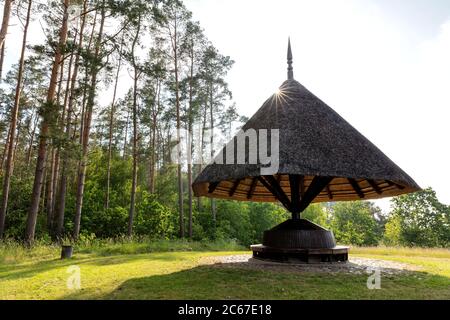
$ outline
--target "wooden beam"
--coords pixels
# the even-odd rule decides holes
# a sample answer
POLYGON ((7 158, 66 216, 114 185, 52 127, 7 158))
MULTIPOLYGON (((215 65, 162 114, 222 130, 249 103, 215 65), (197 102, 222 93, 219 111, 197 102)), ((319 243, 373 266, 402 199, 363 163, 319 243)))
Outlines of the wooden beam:
POLYGON ((264 177, 267 181, 277 193, 282 201, 289 205, 288 206, 290 211, 292 210, 292 206, 291 201, 285 193, 278 182, 273 175, 268 175, 270 176, 264 176, 264 177))
POLYGON ((232 187, 229 192, 229 196, 232 197, 235 193, 241 181, 241 179, 237 179, 234 183, 232 187))
POLYGON ((370 179, 367 179, 368 182, 376 193, 380 195, 382 194, 382 190, 379 187, 374 180, 370 179))
POLYGON ((303 212, 309 205, 320 193, 333 179, 333 177, 328 177, 316 176, 312 181, 301 200, 299 207, 300 208, 300 212, 303 212))
POLYGON ((333 195, 330 189, 329 184, 326 186, 326 188, 328 195, 328 196, 331 201, 333 199, 333 195))
POLYGON ((364 198, 365 196, 361 189, 356 180, 352 178, 348 178, 349 183, 351 184, 353 188, 360 198, 364 198))
POLYGON ((389 180, 386 180, 386 181, 389 185, 390 186, 395 186, 399 189, 401 190, 405 189, 405 187, 399 184, 389 180))
POLYGON ((291 211, 291 205, 289 199, 287 199, 288 201, 282 196, 279 194, 278 194, 277 190, 273 188, 271 184, 263 177, 262 176, 258 176, 258 179, 268 191, 274 195, 283 205, 287 210, 291 211))
POLYGON ((299 180, 300 187, 300 191, 301 199, 303 198, 305 194, 305 190, 304 177, 303 175, 300 175, 299 180))
POLYGON ((256 178, 258 177, 254 177, 252 180, 252 182, 250 186, 250 188, 247 194, 247 199, 251 199, 252 196, 256 187, 258 179, 256 178))
POLYGON ((210 193, 210 194, 214 192, 220 183, 220 180, 219 182, 215 182, 209 183, 208 189, 208 193, 210 193))
POLYGON ((301 194, 300 196, 300 186, 299 175, 295 175, 291 174, 289 176, 290 188, 291 196, 291 200, 292 212, 295 213, 299 213, 299 207, 301 194))
POLYGON ((406 187, 397 183, 393 182, 395 186, 396 184, 397 188, 399 188, 401 190, 405 189, 406 187))

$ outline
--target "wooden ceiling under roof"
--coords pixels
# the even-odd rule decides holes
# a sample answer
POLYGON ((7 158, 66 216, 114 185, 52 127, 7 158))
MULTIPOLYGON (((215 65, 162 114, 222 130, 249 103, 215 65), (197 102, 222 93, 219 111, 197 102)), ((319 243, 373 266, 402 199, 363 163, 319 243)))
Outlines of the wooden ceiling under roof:
POLYGON ((194 192, 198 196, 244 201, 269 202, 279 202, 287 209, 292 212, 302 212, 311 203, 338 201, 347 201, 377 199, 416 191, 415 188, 410 187, 388 180, 380 180, 334 177, 309 176, 280 174, 278 175, 247 177, 243 179, 230 180, 226 180, 218 182, 204 183, 194 185, 194 192))

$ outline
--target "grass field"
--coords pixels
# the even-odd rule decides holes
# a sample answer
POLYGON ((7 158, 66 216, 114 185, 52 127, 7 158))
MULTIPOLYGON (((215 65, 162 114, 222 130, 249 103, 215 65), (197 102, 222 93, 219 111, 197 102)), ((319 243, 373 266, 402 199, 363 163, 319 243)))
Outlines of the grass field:
POLYGON ((409 272, 405 274, 382 275, 381 290, 368 290, 366 286, 367 275, 347 274, 329 274, 323 273, 256 270, 199 265, 199 260, 203 257, 243 253, 243 251, 211 251, 219 249, 213 245, 203 245, 181 242, 168 242, 154 245, 112 244, 88 249, 78 248, 71 260, 59 260, 59 247, 39 246, 31 250, 27 250, 9 245, 0 245, 0 299, 450 299, 450 251, 443 249, 373 248, 352 248, 350 256, 391 260, 421 266, 421 271, 409 272), (68 289, 67 281, 73 271, 69 266, 78 266, 80 271, 81 289, 68 289), (157 252, 171 249, 176 251, 170 252, 157 252))

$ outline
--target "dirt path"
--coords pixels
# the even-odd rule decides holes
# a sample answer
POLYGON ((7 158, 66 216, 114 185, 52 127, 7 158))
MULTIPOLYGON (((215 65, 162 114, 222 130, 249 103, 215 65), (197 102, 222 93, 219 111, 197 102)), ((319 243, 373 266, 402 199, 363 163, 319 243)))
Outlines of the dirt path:
POLYGON ((204 258, 200 260, 200 264, 205 265, 210 265, 214 267, 247 268, 259 270, 288 271, 286 272, 318 272, 335 273, 366 274, 368 270, 379 270, 383 273, 388 274, 395 274, 412 271, 419 271, 421 267, 413 265, 391 261, 365 258, 355 258, 351 257, 348 262, 311 264, 288 264, 264 261, 252 258, 248 253, 241 255, 234 255, 210 257, 204 258))

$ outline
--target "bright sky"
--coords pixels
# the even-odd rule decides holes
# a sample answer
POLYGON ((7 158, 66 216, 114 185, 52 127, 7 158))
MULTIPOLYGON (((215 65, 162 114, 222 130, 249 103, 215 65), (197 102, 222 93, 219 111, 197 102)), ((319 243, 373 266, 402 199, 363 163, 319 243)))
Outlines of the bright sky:
MULTIPOLYGON (((450 126, 450 1, 446 0, 183 0, 196 19, 200 21, 207 35, 221 52, 232 57, 236 62, 228 78, 239 112, 250 117, 286 78, 286 57, 287 37, 291 37, 294 60, 294 77, 334 109, 377 146, 423 187, 433 186, 442 202, 450 204, 450 190, 448 186, 450 179, 450 150, 449 146, 450 126)), ((14 37, 21 37, 20 26, 16 25, 11 27, 7 40, 7 52, 20 53, 20 41, 10 41, 14 37)), ((42 41, 42 30, 36 20, 30 31, 30 42, 42 41)), ((6 67, 19 59, 17 55, 9 54, 6 60, 6 67)), ((386 210, 389 205, 388 200, 382 200, 376 203, 386 210)), ((129 83, 124 84, 118 91, 126 92, 129 83)))
MULTIPOLYGON (((247 0, 185 0, 186 5, 205 29, 207 35, 223 54, 230 55, 236 62, 228 79, 239 111, 248 116, 252 115, 286 78, 286 59, 287 37, 291 37, 294 60, 294 77, 340 114, 411 176, 424 188, 430 186, 434 188, 442 202, 450 204, 450 169, 450 1, 444 0, 247 0)), ((386 210, 389 206, 388 199, 376 203, 386 210)))

